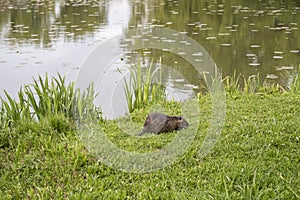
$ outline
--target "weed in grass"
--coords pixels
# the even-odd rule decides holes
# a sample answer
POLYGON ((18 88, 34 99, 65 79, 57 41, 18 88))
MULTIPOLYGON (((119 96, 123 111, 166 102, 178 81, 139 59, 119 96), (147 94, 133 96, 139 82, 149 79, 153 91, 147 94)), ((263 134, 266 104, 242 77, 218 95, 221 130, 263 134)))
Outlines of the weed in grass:
MULTIPOLYGON (((235 71, 233 76, 228 76, 226 77, 222 80, 225 86, 225 89, 226 93, 232 97, 235 96, 240 93, 249 94, 261 93, 265 94, 278 93, 287 92, 284 88, 277 83, 271 81, 266 79, 263 82, 259 74, 255 75, 252 75, 247 78, 241 75, 242 74, 236 75, 235 71)), ((292 79, 294 83, 294 88, 290 90, 292 92, 297 90, 296 87, 297 83, 296 85, 297 80, 295 75, 294 74, 292 79)))
POLYGON ((226 92, 233 95, 239 92, 240 90, 240 86, 241 74, 237 75, 235 70, 233 76, 227 76, 222 80, 224 83, 224 85, 226 92))
POLYGON ((147 70, 146 76, 144 77, 142 73, 142 67, 141 63, 138 63, 137 67, 135 68, 130 69, 130 73, 129 82, 125 81, 124 88, 126 96, 128 109, 131 114, 135 109, 141 108, 149 104, 153 104, 166 101, 167 97, 166 98, 165 86, 162 85, 161 79, 157 80, 154 84, 153 81, 153 76, 157 72, 152 70, 153 62, 151 62, 151 63, 147 70))
POLYGON ((300 79, 299 75, 300 71, 300 65, 299 63, 298 69, 290 75, 290 79, 289 88, 292 93, 299 93, 300 91, 300 79))
POLYGON ((34 83, 20 88, 17 100, 13 99, 5 90, 4 93, 7 100, 4 100, 1 96, 1 110, 0 115, 2 127, 12 126, 20 120, 30 120, 35 119, 40 120, 46 117, 50 117, 54 115, 63 115, 68 118, 77 121, 95 118, 101 118, 101 112, 98 108, 94 106, 93 102, 96 96, 94 90, 93 85, 90 85, 82 94, 79 89, 75 89, 73 82, 66 84, 65 78, 58 74, 58 78, 53 77, 50 81, 47 75, 44 79, 40 76, 36 79, 34 79, 34 83))
POLYGON ((260 80, 260 75, 258 74, 256 75, 252 75, 247 78, 248 79, 244 78, 243 80, 244 82, 242 91, 247 94, 252 94, 258 92, 259 90, 262 86, 261 79, 260 80))

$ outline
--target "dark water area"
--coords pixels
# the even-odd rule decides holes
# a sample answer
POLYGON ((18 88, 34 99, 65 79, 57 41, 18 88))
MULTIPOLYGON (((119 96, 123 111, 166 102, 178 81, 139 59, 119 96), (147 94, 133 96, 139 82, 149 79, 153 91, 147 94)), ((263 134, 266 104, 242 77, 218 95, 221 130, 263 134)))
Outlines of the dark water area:
MULTIPOLYGON (((300 40, 299 36, 300 12, 300 1, 292 0, 281 1, 267 0, 257 0, 253 1, 239 0, 230 1, 220 0, 213 1, 191 0, 155 0, 141 1, 131 0, 72 1, 62 0, 34 1, 0 0, 0 90, 6 89, 11 93, 16 93, 21 84, 28 83, 39 74, 47 74, 54 75, 58 72, 67 76, 68 81, 75 81, 77 76, 86 60, 99 45, 117 35, 125 35, 135 28, 146 28, 150 29, 154 27, 168 28, 190 37, 204 48, 222 72, 223 77, 236 73, 248 77, 259 73, 262 79, 269 79, 288 87, 290 74, 295 72, 300 62, 300 40)), ((123 55, 115 57, 111 62, 110 67, 104 66, 106 75, 98 83, 100 93, 110 94, 108 98, 100 100, 103 109, 108 108, 111 103, 111 99, 124 98, 120 93, 122 89, 122 78, 127 67, 136 64, 140 58, 145 66, 152 62, 157 66, 167 66, 163 74, 163 81, 168 87, 170 92, 180 99, 187 99, 199 85, 199 79, 198 72, 184 59, 180 55, 161 49, 141 49, 131 53, 120 42, 120 47, 124 50, 123 55)), ((177 41, 179 46, 183 44, 188 45, 186 41, 177 41)), ((108 47, 105 52, 115 52, 108 47)), ((187 54, 190 52, 180 52, 180 54, 187 54)))
POLYGON ((169 27, 175 30, 187 32, 187 35, 199 42, 208 52, 216 63, 218 67, 222 68, 223 75, 232 75, 235 71, 242 74, 247 77, 259 73, 262 78, 276 79, 282 84, 288 84, 288 74, 299 65, 300 57, 300 41, 299 37, 300 7, 300 2, 292 1, 248 1, 167 1, 162 3, 154 10, 152 19, 156 18, 156 23, 169 27))

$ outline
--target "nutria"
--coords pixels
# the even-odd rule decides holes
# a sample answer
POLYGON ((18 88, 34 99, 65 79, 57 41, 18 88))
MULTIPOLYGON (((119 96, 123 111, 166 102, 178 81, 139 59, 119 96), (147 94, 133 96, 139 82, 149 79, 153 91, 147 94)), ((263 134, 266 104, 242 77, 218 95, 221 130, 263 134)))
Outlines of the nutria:
POLYGON ((183 117, 179 116, 169 116, 159 113, 153 113, 149 115, 148 115, 145 121, 144 126, 141 132, 138 134, 139 136, 145 133, 152 133, 157 134, 174 131, 175 130, 180 130, 184 128, 187 128, 189 124, 188 123, 183 117))

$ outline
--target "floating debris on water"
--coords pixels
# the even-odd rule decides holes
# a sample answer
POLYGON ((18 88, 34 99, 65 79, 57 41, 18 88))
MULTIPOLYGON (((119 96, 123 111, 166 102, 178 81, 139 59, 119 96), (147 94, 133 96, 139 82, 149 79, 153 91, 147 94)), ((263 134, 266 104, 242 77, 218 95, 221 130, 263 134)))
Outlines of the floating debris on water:
POLYGON ((216 39, 216 37, 207 37, 206 40, 212 40, 216 39))
POLYGON ((171 14, 175 15, 178 15, 179 13, 175 11, 171 11, 170 10, 171 14))
POLYGON ((218 33, 219 36, 229 36, 231 34, 227 33, 218 33))
POLYGON ((282 54, 284 52, 280 51, 274 51, 274 54, 282 54))
POLYGON ((271 74, 267 74, 266 77, 268 79, 277 79, 279 77, 277 75, 271 74))
POLYGON ((182 79, 175 79, 174 82, 184 82, 186 80, 182 79))
POLYGON ((249 53, 245 55, 248 57, 255 57, 257 55, 255 54, 249 53))
POLYGON ((198 53, 193 53, 192 56, 203 56, 203 53, 201 52, 196 52, 198 53))
POLYGON ((176 54, 181 55, 186 55, 188 53, 184 52, 179 52, 176 54))
POLYGON ((220 45, 226 47, 232 46, 232 44, 228 43, 224 43, 220 45))
POLYGON ((180 41, 181 44, 185 44, 189 42, 187 41, 180 41))
POLYGON ((290 50, 291 53, 299 53, 300 51, 300 50, 290 50))
POLYGON ((275 69, 279 71, 284 70, 291 70, 295 68, 292 66, 281 66, 283 67, 278 67, 275 69))
POLYGON ((153 53, 150 51, 144 51, 143 54, 145 55, 153 53))
POLYGON ((192 88, 195 86, 191 84, 184 84, 183 86, 185 87, 192 88))
POLYGON ((260 63, 249 63, 250 66, 254 66, 255 67, 260 66, 260 63))
POLYGON ((283 57, 284 56, 280 56, 276 55, 272 57, 275 59, 282 59, 283 57))
POLYGON ((259 45, 252 45, 249 47, 254 48, 259 48, 261 46, 259 45))

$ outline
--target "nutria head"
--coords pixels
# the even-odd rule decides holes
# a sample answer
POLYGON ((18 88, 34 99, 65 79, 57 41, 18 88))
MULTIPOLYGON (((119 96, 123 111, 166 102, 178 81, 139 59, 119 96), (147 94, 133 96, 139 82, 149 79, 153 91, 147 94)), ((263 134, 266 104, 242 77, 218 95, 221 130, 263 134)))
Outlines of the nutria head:
POLYGON ((187 128, 189 125, 187 121, 185 120, 186 119, 180 116, 178 118, 178 130, 180 130, 184 128, 187 128))

